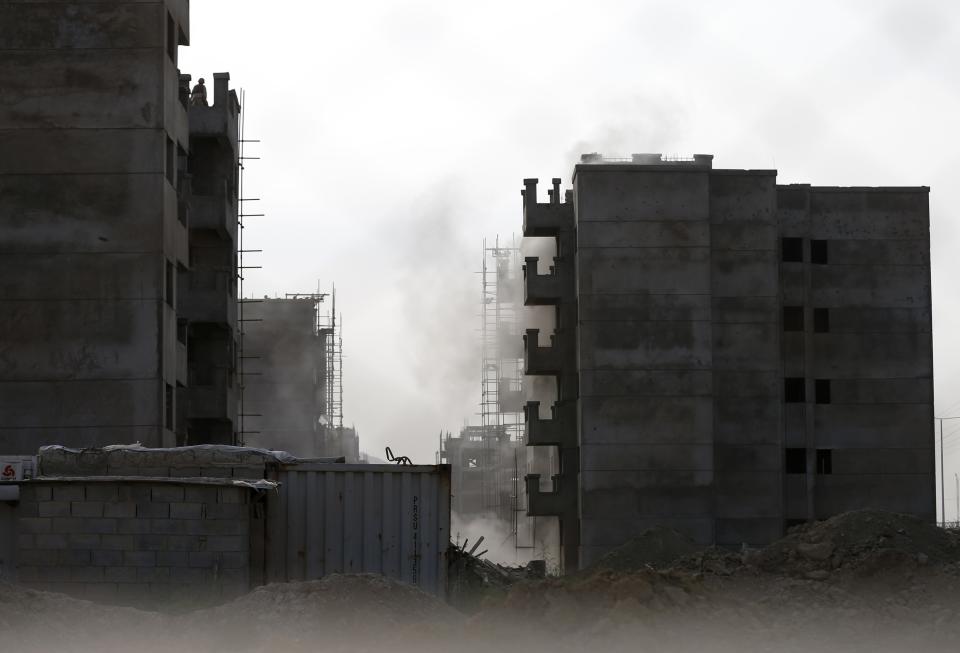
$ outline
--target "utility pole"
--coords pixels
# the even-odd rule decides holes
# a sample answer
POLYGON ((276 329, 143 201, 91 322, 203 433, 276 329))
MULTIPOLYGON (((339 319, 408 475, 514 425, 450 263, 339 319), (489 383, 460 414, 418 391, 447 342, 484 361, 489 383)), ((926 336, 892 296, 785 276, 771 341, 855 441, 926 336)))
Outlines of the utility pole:
MULTIPOLYGON (((960 419, 960 416, 933 418, 939 421, 940 425, 940 465, 941 487, 941 525, 946 526, 945 511, 945 486, 944 463, 944 445, 943 422, 946 420, 960 419)), ((960 521, 960 512, 958 512, 958 521, 960 521)))

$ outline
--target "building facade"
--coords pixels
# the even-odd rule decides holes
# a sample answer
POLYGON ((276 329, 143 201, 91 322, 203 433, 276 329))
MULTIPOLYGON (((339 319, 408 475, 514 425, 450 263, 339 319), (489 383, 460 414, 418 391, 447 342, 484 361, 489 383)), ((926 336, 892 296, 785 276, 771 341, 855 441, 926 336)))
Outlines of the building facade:
POLYGON ((670 525, 706 545, 764 544, 781 536, 789 525, 857 508, 875 508, 935 518, 928 188, 823 188, 804 185, 777 186, 775 170, 713 170, 711 155, 676 161, 649 154, 616 161, 588 154, 575 169, 572 188, 561 202, 560 180, 554 180, 548 203, 537 202, 537 180, 524 181, 524 236, 555 238, 558 252, 551 274, 537 274, 536 258, 526 260, 526 303, 556 305, 557 327, 547 347, 535 329, 525 335, 527 373, 557 376, 559 392, 550 419, 541 419, 539 405, 527 405, 527 444, 558 448, 562 465, 549 490, 542 491, 538 475, 527 476, 530 513, 560 518, 565 568, 585 566, 653 525, 670 525))
POLYGON ((177 50, 189 40, 188 0, 166 0, 154 2, 76 3, 4 3, 0 10, 0 309, 0 447, 6 453, 35 453, 38 446, 52 442, 80 446, 135 440, 156 446, 176 443, 176 387, 186 384, 186 349, 177 342, 177 270, 188 267, 187 225, 179 192, 189 136, 186 102, 180 91, 177 50))

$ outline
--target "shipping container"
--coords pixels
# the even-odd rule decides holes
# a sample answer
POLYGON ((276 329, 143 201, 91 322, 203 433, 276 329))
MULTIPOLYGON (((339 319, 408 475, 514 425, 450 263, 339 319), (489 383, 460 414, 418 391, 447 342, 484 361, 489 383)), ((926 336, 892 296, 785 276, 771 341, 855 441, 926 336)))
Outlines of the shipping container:
POLYGON ((270 583, 318 579, 331 573, 377 573, 414 585, 441 597, 445 595, 447 574, 447 552, 450 530, 450 467, 446 465, 430 466, 301 463, 286 465, 269 465, 268 477, 280 484, 279 489, 268 496, 263 517, 262 575, 254 573, 254 578, 270 583))

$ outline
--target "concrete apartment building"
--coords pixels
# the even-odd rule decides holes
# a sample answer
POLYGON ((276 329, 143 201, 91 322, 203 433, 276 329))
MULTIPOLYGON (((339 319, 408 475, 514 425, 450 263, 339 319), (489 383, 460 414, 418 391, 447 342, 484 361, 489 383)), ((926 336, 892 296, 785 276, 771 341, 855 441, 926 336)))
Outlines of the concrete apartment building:
POLYGON ((527 445, 557 447, 561 464, 550 491, 541 491, 537 474, 526 478, 530 513, 560 518, 564 564, 568 570, 588 564, 653 525, 674 527, 706 545, 764 544, 778 538, 792 524, 860 508, 877 508, 935 519, 935 492, 928 188, 847 188, 777 185, 775 170, 713 170, 711 155, 671 161, 654 154, 613 161, 589 154, 574 168, 573 187, 561 201, 560 179, 555 179, 546 204, 537 201, 537 179, 524 180, 524 236, 556 238, 558 255, 549 274, 537 274, 537 258, 526 259, 526 303, 555 305, 558 325, 548 345, 536 329, 525 335, 527 374, 557 376, 559 394, 550 419, 541 419, 537 403, 527 405, 527 445))
POLYGON ((176 49, 189 40, 188 1, 168 0, 164 2, 92 3, 5 3, 0 10, 0 242, 0 348, 0 404, 2 449, 7 453, 35 453, 39 445, 52 442, 80 446, 135 440, 157 446, 175 444, 176 385, 185 385, 185 349, 177 343, 176 269, 188 266, 187 229, 178 192, 178 162, 188 149, 189 136, 187 110, 180 97, 176 49))
POLYGON ((177 64, 178 47, 189 43, 189 1, 168 0, 151 2, 72 3, 54 2, 6 3, 0 6, 0 314, 0 453, 33 455, 44 443, 81 447, 136 441, 148 446, 170 446, 187 441, 232 443, 235 408, 229 392, 236 293, 233 289, 236 217, 236 97, 227 90, 227 75, 215 78, 214 107, 189 107, 189 77, 181 79, 177 64))
POLYGON ((245 443, 252 446, 283 450, 304 458, 327 457, 344 457, 347 462, 357 462, 359 458, 359 440, 355 429, 343 427, 339 389, 339 337, 336 325, 321 316, 321 304, 327 295, 291 295, 284 298, 243 299, 243 388, 240 407, 245 443))

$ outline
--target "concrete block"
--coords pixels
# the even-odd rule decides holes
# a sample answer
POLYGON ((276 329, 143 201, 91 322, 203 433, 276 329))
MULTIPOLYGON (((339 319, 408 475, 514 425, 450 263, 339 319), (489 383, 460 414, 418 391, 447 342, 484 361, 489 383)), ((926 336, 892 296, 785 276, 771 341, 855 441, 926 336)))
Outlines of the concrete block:
POLYGON ((579 331, 579 354, 582 367, 600 369, 614 369, 705 370, 711 367, 711 344, 713 337, 710 322, 614 322, 596 323, 584 322, 579 331))
POLYGON ((98 534, 76 533, 71 533, 67 535, 69 546, 73 548, 88 549, 92 550, 97 549, 101 546, 101 538, 108 537, 98 534))
POLYGON ((239 552, 248 550, 248 542, 247 538, 239 536, 211 536, 207 538, 207 550, 218 552, 239 552))
POLYGON ((709 444, 593 444, 581 447, 581 471, 603 471, 628 470, 638 472, 655 472, 671 470, 686 471, 710 471, 714 469, 713 446, 709 444))
POLYGON ((58 533, 91 533, 86 527, 85 520, 81 518, 69 517, 56 517, 51 519, 51 532, 58 533))
POLYGON ((169 574, 168 578, 171 583, 177 583, 187 585, 200 585, 212 580, 212 574, 210 568, 196 567, 193 568, 177 566, 169 568, 169 574))
POLYGON ((90 500, 79 502, 72 502, 70 509, 70 513, 76 517, 80 517, 99 518, 104 516, 104 503, 90 500))
POLYGON ((87 487, 86 494, 86 500, 91 501, 102 502, 110 504, 114 504, 118 501, 119 493, 119 486, 111 484, 101 484, 91 484, 87 487))
POLYGON ((137 505, 135 502, 129 501, 122 502, 106 503, 103 508, 103 516, 108 518, 123 519, 135 518, 137 505))
POLYGON ((190 552, 188 555, 190 567, 198 567, 211 568, 219 564, 219 554, 211 551, 200 551, 198 552, 190 552))
POLYGON ((698 487, 686 488, 654 488, 632 489, 625 487, 619 487, 606 490, 586 490, 581 492, 581 519, 614 519, 619 518, 624 520, 647 519, 662 517, 702 517, 712 515, 714 498, 709 488, 698 487))
POLYGON ((205 516, 207 520, 239 519, 245 515, 246 506, 240 504, 204 504, 205 516))
POLYGON ((77 483, 62 484, 57 484, 52 487, 53 500, 56 502, 64 502, 83 501, 85 498, 85 485, 77 483))
POLYGON ((87 550, 71 549, 58 551, 58 563, 62 566, 85 566, 90 565, 92 556, 91 551, 87 550))
POLYGON ((149 485, 137 483, 133 483, 118 486, 118 496, 117 501, 125 503, 149 503, 152 499, 151 487, 149 485))
POLYGON ((686 397, 678 395, 665 397, 635 396, 613 397, 585 397, 580 400, 581 431, 580 438, 582 444, 638 444, 642 443, 659 444, 709 444, 713 437, 713 404, 709 397, 686 397))
POLYGON ((17 555, 17 564, 21 565, 37 567, 54 566, 59 564, 61 551, 53 549, 46 550, 36 549, 25 549, 19 551, 17 555))
POLYGON ((23 492, 23 485, 21 485, 21 498, 16 510, 17 516, 19 518, 34 518, 39 517, 39 502, 32 500, 25 500, 23 492))
POLYGON ((96 550, 91 552, 91 564, 98 567, 115 567, 120 566, 123 562, 123 555, 121 551, 115 550, 96 550))
POLYGON ((165 502, 153 501, 149 503, 137 503, 137 518, 142 520, 149 519, 168 519, 170 515, 170 504, 165 502))
POLYGON ((134 539, 133 535, 125 534, 102 534, 100 546, 102 550, 134 550, 134 539))
POLYGON ((711 321, 711 304, 709 296, 699 295, 669 294, 654 294, 644 292, 635 294, 582 294, 579 298, 579 320, 587 321, 711 321))
POLYGON ((165 567, 185 567, 189 566, 189 557, 187 551, 174 551, 166 550, 166 551, 157 551, 157 565, 165 567))
POLYGON ((201 526, 201 530, 204 534, 211 535, 241 535, 247 533, 249 525, 247 521, 242 519, 236 520, 210 520, 198 522, 201 526))
POLYGON ((580 397, 643 396, 686 396, 691 397, 712 395, 714 375, 707 371, 693 371, 679 370, 675 371, 653 370, 594 370, 580 367, 580 397))
POLYGON ((67 517, 71 516, 71 503, 66 501, 50 501, 48 502, 43 502, 38 505, 38 517, 67 517))
MULTIPOLYGON (((188 534, 188 527, 192 522, 187 520, 171 519, 154 519, 150 521, 150 533, 165 535, 183 535, 188 534)), ((200 523, 198 519, 196 523, 200 523)))
POLYGON ((680 294, 709 294, 711 286, 710 275, 710 250, 706 248, 649 248, 640 250, 628 249, 585 250, 579 254, 578 294, 628 294, 633 293, 680 294))
POLYGON ((88 583, 98 583, 103 581, 104 577, 104 572, 102 567, 90 566, 72 567, 70 577, 71 582, 88 583))
POLYGON ((241 504, 246 503, 249 490, 243 488, 229 487, 222 487, 218 489, 218 502, 224 504, 241 504))
POLYGON ((84 518, 82 528, 80 532, 103 534, 112 534, 117 532, 117 520, 113 519, 84 518))
POLYGON ((173 519, 200 519, 203 515, 203 504, 199 503, 189 503, 179 502, 170 504, 170 517, 173 519))
POLYGON ((128 519, 117 519, 117 532, 123 534, 139 534, 151 532, 151 520, 144 518, 132 518, 128 519))
POLYGON ((164 583, 169 581, 170 575, 170 569, 165 567, 143 566, 137 567, 137 583, 164 583))
POLYGON ((171 535, 167 537, 167 551, 186 552, 202 550, 206 545, 206 539, 197 536, 189 535, 171 535))
POLYGON ((95 582, 84 583, 82 586, 82 596, 87 600, 102 603, 115 603, 117 600, 117 583, 103 582, 102 577, 95 582))
POLYGON ((184 501, 184 489, 182 486, 170 485, 159 485, 152 488, 152 499, 154 503, 162 502, 171 503, 184 501))
POLYGON ((241 569, 246 570, 250 564, 249 553, 245 552, 224 552, 219 554, 220 556, 220 566, 222 570, 241 569))
POLYGON ((218 488, 214 486, 187 486, 184 490, 184 500, 188 502, 194 503, 213 504, 217 503, 218 492, 218 488))
POLYGON ((18 526, 21 532, 26 533, 47 533, 52 532, 52 522, 51 518, 24 518, 18 520, 18 526))
POLYGON ((156 564, 156 552, 152 551, 123 551, 123 562, 124 566, 139 567, 154 567, 156 564))
POLYGON ((108 582, 123 583, 135 583, 137 579, 137 569, 134 567, 113 566, 104 568, 104 581, 108 582))
POLYGON ((34 536, 30 536, 35 538, 35 546, 39 549, 65 549, 69 548, 68 537, 64 534, 50 533, 48 534, 38 534, 34 536))
POLYGON ((17 536, 17 549, 29 549, 36 548, 36 536, 32 534, 19 533, 17 536))
POLYGON ((167 544, 166 536, 162 534, 140 534, 134 536, 134 546, 136 550, 151 551, 161 551, 165 549, 167 544))

